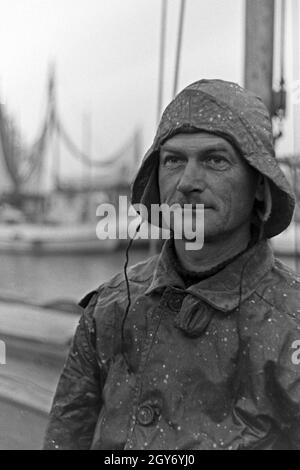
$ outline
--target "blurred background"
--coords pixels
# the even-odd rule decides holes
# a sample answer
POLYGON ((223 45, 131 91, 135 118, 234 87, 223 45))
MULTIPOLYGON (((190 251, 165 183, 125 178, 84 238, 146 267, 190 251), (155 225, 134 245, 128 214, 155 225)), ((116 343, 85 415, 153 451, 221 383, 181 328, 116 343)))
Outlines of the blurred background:
MULTIPOLYGON (((238 82, 259 94, 267 104, 273 119, 276 154, 298 197, 298 174, 300 162, 300 44, 299 30, 300 0, 63 0, 1 0, 0 58, 0 340, 3 347, 0 363, 0 448, 40 448, 56 383, 80 314, 77 303, 85 294, 123 268, 126 240, 98 240, 96 236, 96 207, 103 202, 117 203, 119 195, 130 195, 130 185, 145 152, 152 142, 161 112, 177 91, 200 78, 217 78, 238 82)), ((299 271, 300 236, 298 207, 291 227, 273 241, 277 256, 299 271)), ((130 264, 144 259, 158 247, 146 241, 136 240, 130 253, 130 264)), ((123 223, 125 214, 119 214, 119 224, 123 223)))

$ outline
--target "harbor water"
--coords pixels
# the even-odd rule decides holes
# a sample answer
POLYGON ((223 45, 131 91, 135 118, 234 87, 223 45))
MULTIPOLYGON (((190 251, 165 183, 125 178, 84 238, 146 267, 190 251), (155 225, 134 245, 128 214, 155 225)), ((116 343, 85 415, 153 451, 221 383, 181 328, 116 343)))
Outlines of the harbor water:
MULTIPOLYGON (((55 300, 68 300, 77 302, 89 291, 94 289, 115 274, 123 270, 125 259, 125 249, 116 251, 92 255, 62 255, 56 256, 8 255, 0 254, 0 291, 7 292, 18 297, 24 297, 37 302, 47 302, 55 300)), ((129 266, 145 259, 150 256, 147 248, 134 249, 134 246, 129 253, 129 266)), ((280 259, 294 269, 296 264, 292 257, 285 257, 280 259)))
MULTIPOLYGON (((87 293, 96 288, 115 274, 123 270, 125 259, 125 249, 116 251, 90 255, 50 255, 46 256, 18 255, 8 255, 1 253, 0 258, 0 292, 7 293, 11 296, 24 297, 36 302, 47 302, 55 300, 68 300, 77 302, 87 293)), ((150 255, 148 249, 130 249, 129 256, 129 266, 145 259, 150 255)))

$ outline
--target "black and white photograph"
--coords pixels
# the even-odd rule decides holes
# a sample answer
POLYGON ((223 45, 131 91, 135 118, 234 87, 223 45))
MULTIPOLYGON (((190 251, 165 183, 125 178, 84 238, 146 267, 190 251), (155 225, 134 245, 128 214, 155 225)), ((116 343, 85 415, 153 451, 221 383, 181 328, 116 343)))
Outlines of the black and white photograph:
POLYGON ((300 450, 300 0, 1 0, 0 72, 0 450, 102 450, 100 464, 135 467, 143 464, 195 466, 201 463, 200 450, 300 450))

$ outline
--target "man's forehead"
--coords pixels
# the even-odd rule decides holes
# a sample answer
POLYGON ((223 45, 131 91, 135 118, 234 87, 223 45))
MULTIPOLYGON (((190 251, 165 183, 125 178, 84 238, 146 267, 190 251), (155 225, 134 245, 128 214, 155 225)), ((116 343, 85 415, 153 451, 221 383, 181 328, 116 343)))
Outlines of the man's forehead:
POLYGON ((165 141, 161 147, 162 150, 183 150, 188 147, 190 147, 201 150, 210 149, 220 150, 235 152, 235 148, 231 144, 231 143, 224 138, 215 134, 204 132, 198 132, 196 133, 181 133, 177 134, 165 141))

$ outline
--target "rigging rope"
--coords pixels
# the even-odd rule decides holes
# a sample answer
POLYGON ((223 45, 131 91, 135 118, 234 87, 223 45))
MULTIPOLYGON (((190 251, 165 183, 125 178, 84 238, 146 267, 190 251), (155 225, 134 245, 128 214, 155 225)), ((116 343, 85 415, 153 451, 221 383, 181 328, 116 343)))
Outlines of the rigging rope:
POLYGON ((49 129, 48 116, 48 111, 47 111, 40 135, 36 141, 32 146, 30 150, 24 148, 20 137, 14 124, 5 113, 1 105, 0 110, 0 136, 2 143, 4 161, 9 174, 13 183, 16 188, 20 189, 22 185, 29 180, 33 173, 37 173, 41 169, 46 146, 46 142, 49 129))
POLYGON ((107 159, 103 160, 94 160, 87 154, 79 149, 65 129, 57 115, 54 84, 54 76, 52 71, 49 78, 47 108, 40 134, 34 143, 30 147, 26 147, 21 141, 21 137, 14 124, 5 113, 3 106, 0 106, 0 137, 2 145, 4 161, 11 180, 14 186, 17 191, 21 190, 25 183, 28 183, 33 175, 40 176, 43 166, 45 153, 49 143, 51 135, 56 132, 59 139, 61 139, 70 152, 72 156, 80 160, 81 164, 89 166, 89 168, 95 168, 111 170, 119 163, 126 164, 128 168, 134 165, 137 155, 137 142, 138 138, 137 133, 118 150, 107 159), (130 164, 124 160, 124 154, 133 149, 133 155, 130 164))
POLYGON ((89 155, 81 151, 69 136, 62 125, 61 122, 56 119, 55 124, 56 129, 58 133, 62 139, 72 155, 79 160, 84 164, 90 167, 95 167, 100 168, 109 167, 114 165, 120 161, 125 153, 133 147, 134 143, 133 139, 131 137, 130 141, 126 142, 124 146, 115 153, 105 160, 97 160, 91 159, 89 155))

